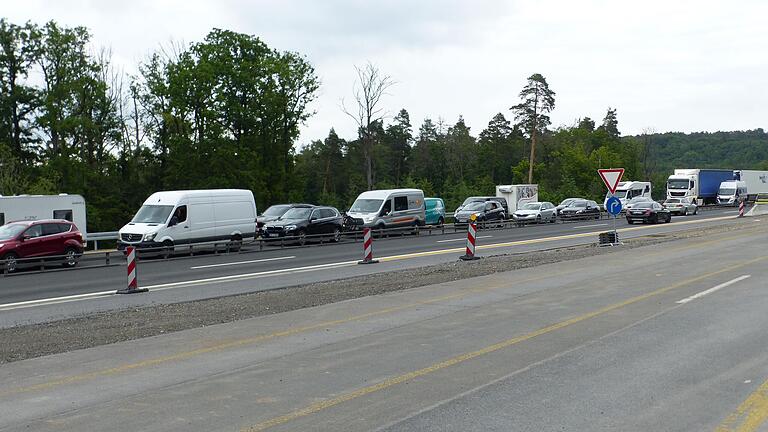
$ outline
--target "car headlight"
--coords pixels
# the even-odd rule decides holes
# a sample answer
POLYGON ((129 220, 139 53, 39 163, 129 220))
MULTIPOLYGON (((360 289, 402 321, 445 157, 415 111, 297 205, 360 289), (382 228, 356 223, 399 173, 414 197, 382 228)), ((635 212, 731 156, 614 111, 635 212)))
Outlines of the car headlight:
POLYGON ((154 240, 157 234, 158 233, 151 233, 153 234, 149 234, 145 235, 143 240, 146 242, 149 242, 154 240))
POLYGON ((288 231, 292 231, 298 228, 297 227, 296 225, 286 225, 285 227, 284 225, 284 230, 288 231))
POLYGON ((4 244, 2 243, 0 243, 0 248, 4 247, 4 244))

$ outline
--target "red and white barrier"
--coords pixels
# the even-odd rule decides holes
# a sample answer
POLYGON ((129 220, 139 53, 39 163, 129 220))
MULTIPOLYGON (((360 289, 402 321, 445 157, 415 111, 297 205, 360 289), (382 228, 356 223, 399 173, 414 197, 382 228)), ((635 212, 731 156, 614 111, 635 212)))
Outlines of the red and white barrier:
POLYGON ((459 257, 462 260, 472 260, 479 259, 475 256, 476 238, 477 228, 476 221, 473 220, 469 222, 468 227, 467 243, 466 248, 465 255, 459 257))
POLYGON ((745 204, 743 199, 739 204, 739 217, 744 217, 745 208, 745 204))
POLYGON ((126 294, 143 292, 147 292, 148 288, 139 289, 138 286, 137 273, 136 250, 135 248, 130 246, 126 248, 127 268, 127 288, 117 290, 117 294, 126 294))
POLYGON ((359 261, 358 264, 369 264, 378 263, 378 260, 373 260, 373 240, 372 231, 369 227, 364 228, 363 241, 364 256, 362 261, 359 261))

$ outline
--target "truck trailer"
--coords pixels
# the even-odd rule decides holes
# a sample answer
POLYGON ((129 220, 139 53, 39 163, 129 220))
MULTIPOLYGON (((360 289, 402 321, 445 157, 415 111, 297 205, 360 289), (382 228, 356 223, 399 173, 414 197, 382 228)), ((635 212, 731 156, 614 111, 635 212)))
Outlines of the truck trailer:
POLYGON ((734 179, 734 171, 725 169, 675 169, 673 175, 669 176, 667 183, 667 198, 688 198, 699 205, 708 204, 717 204, 717 196, 720 185, 722 182, 734 179))
POLYGON ((747 200, 751 202, 755 201, 758 194, 768 194, 768 171, 748 170, 734 170, 734 179, 742 181, 746 184, 747 194, 747 200))

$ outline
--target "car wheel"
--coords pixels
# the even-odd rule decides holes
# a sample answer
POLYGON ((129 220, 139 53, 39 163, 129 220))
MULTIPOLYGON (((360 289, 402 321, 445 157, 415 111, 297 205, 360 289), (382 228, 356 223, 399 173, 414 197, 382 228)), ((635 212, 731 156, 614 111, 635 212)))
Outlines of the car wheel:
POLYGON ((539 224, 542 222, 542 218, 540 214, 538 215, 537 215, 536 219, 536 223, 539 224))
POLYGON ((16 271, 18 267, 18 255, 12 252, 9 252, 3 256, 5 270, 10 273, 16 271))
POLYGON ((299 246, 305 246, 307 241, 307 235, 305 230, 301 228, 296 235, 299 246))
POLYGON ((654 214, 649 220, 649 222, 653 224, 657 224, 659 221, 658 214, 654 214))
POLYGON ((341 241, 341 230, 339 227, 335 227, 333 232, 333 236, 332 241, 337 243, 341 241))
POLYGON ((230 241, 229 248, 230 252, 239 252, 242 246, 242 238, 239 236, 233 236, 230 241))
POLYGON ((694 210, 693 215, 696 215, 698 210, 698 208, 697 206, 694 210))
POLYGON ((666 223, 670 223, 671 221, 671 214, 668 214, 666 219, 666 223))
POLYGON ((76 266, 79 260, 80 256, 80 252, 76 249, 71 247, 66 249, 64 254, 65 260, 62 265, 65 267, 72 268, 76 266))
POLYGON ((443 217, 441 215, 438 219, 437 224, 437 226, 441 227, 443 226, 445 222, 443 217))

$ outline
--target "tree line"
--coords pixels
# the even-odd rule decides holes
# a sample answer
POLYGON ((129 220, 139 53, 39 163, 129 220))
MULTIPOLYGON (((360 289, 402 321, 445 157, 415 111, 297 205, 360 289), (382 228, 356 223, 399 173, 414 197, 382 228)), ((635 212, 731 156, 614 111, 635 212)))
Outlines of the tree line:
MULTIPOLYGON (((349 140, 339 137, 330 124, 328 135, 297 149, 300 126, 313 114, 308 105, 316 98, 321 83, 311 63, 299 53, 275 50, 254 36, 214 28, 202 41, 159 49, 139 65, 136 75, 127 75, 111 64, 109 51, 91 49, 91 33, 84 27, 65 27, 54 22, 18 25, 0 18, 0 194, 78 193, 86 197, 90 232, 114 230, 124 224, 147 196, 158 190, 205 188, 243 188, 253 190, 260 210, 278 202, 312 202, 347 208, 359 193, 370 188, 419 187, 429 195, 443 197, 450 211, 469 195, 493 194, 495 185, 534 182, 540 185, 540 199, 556 202, 568 196, 602 197, 605 190, 594 171, 601 167, 626 167, 626 178, 642 180, 661 176, 671 148, 679 148, 686 139, 650 133, 635 137, 620 137, 616 108, 608 109, 600 122, 584 117, 571 124, 551 129, 548 114, 555 107, 555 94, 541 74, 530 75, 517 99, 491 118, 484 129, 474 134, 461 117, 451 122, 428 118, 415 127, 406 108, 387 116, 385 98, 396 83, 372 64, 358 67, 353 100, 343 108, 357 126, 358 136, 349 140)), ((749 135, 754 164, 767 160, 765 134, 760 130, 749 135)), ((691 163, 707 156, 699 153, 689 159, 691 163)))

